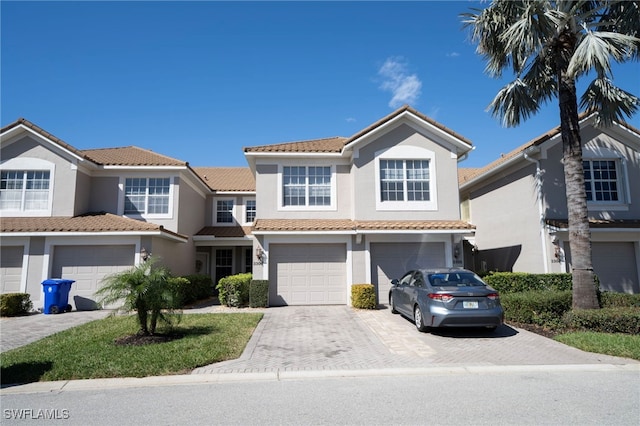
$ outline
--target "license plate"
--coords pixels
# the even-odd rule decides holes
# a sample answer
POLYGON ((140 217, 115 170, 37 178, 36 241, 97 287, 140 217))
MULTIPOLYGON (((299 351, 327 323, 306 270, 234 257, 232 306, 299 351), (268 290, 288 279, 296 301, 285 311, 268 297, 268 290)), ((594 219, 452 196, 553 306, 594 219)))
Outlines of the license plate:
POLYGON ((477 309, 478 307, 478 301, 463 301, 463 308, 468 309, 477 309))

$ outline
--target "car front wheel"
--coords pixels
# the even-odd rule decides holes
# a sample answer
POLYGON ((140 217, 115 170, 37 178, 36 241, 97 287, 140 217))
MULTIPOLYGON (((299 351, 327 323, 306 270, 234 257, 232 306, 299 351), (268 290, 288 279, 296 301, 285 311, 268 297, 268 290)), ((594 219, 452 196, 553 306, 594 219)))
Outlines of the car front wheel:
POLYGON ((398 312, 395 305, 395 301, 392 294, 390 294, 389 298, 389 302, 392 314, 397 314, 398 312))
POLYGON ((414 309, 414 320, 416 327, 418 331, 423 332, 427 331, 428 327, 425 326, 423 317, 422 312, 419 306, 415 305, 417 306, 414 309))

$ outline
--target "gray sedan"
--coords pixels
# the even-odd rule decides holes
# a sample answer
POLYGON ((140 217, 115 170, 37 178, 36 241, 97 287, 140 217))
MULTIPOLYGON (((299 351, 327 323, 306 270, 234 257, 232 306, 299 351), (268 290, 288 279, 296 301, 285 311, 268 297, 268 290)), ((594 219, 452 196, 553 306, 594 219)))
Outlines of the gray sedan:
POLYGON ((494 329, 503 323, 504 313, 500 303, 498 292, 486 284, 473 272, 463 269, 426 269, 409 271, 400 280, 394 279, 389 294, 389 303, 392 313, 400 313, 407 317, 412 318, 419 331, 426 331, 432 327, 485 327, 494 329))

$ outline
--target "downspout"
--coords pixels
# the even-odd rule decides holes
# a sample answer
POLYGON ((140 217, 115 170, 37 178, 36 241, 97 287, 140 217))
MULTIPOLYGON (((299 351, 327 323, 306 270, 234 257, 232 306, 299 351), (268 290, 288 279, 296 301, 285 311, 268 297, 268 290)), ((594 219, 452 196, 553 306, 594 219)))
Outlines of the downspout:
POLYGON ((542 193, 540 161, 530 157, 529 154, 535 153, 539 153, 540 149, 536 147, 529 147, 523 151, 523 158, 528 161, 532 162, 536 165, 535 182, 538 205, 540 223, 540 234, 542 250, 544 270, 544 273, 549 273, 548 247, 544 223, 544 209, 542 193))

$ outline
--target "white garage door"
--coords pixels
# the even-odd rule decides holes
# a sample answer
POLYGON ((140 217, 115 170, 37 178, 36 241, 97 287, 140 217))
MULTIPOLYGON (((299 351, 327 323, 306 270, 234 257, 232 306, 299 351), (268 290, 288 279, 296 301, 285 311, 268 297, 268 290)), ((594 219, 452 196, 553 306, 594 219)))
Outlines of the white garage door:
POLYGON ((594 271, 599 276, 601 290, 631 293, 640 293, 640 286, 638 282, 638 266, 636 262, 634 244, 631 242, 594 242, 592 245, 592 259, 594 271))
POLYGON ((117 245, 115 246, 55 246, 52 273, 52 278, 61 278, 74 280, 69 297, 69 303, 77 309, 90 309, 95 300, 94 293, 101 286, 101 281, 105 276, 128 269, 134 264, 134 245, 117 245))
POLYGON ((269 278, 270 282, 269 304, 273 306, 291 305, 347 304, 346 283, 346 244, 317 244, 305 245, 283 244, 273 244, 269 246, 270 268, 269 278))
POLYGON ((441 242, 433 242, 429 243, 370 243, 370 250, 373 284, 377 287, 378 303, 388 303, 388 293, 391 285, 390 281, 395 278, 400 278, 408 271, 413 269, 424 268, 441 267, 445 265, 445 245, 441 242))
POLYGON ((20 291, 24 246, 0 246, 0 271, 1 293, 7 293, 20 292, 20 291))

